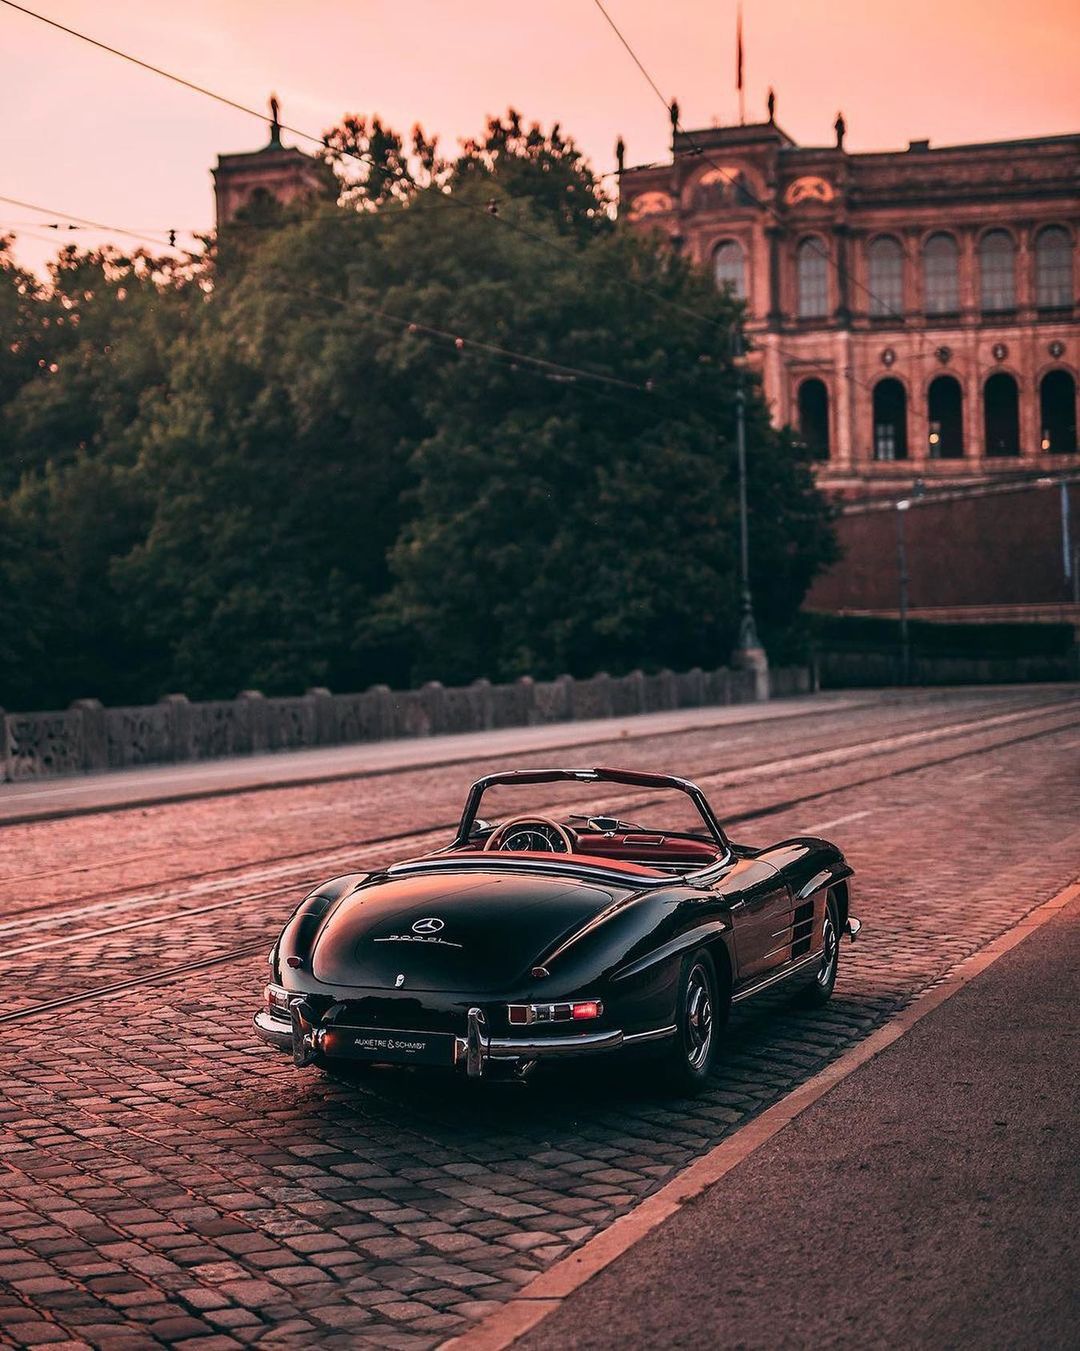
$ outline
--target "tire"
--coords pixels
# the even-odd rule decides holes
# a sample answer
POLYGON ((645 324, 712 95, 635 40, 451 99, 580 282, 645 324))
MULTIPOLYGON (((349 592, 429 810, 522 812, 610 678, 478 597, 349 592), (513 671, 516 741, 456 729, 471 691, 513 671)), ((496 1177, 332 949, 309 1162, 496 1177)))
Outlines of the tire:
POLYGON ((714 962, 707 949, 698 949, 684 960, 680 974, 676 1008, 676 1033, 665 1053, 663 1063, 663 1085, 670 1092, 688 1097, 700 1092, 707 1082, 715 1059, 722 1029, 726 1022, 730 1004, 730 991, 718 981, 714 962))
POLYGON ((822 960, 812 980, 800 994, 800 1001, 804 1007, 821 1007, 828 1003, 833 993, 838 971, 840 946, 840 933, 838 908, 832 893, 827 896, 823 933, 823 951, 822 960))

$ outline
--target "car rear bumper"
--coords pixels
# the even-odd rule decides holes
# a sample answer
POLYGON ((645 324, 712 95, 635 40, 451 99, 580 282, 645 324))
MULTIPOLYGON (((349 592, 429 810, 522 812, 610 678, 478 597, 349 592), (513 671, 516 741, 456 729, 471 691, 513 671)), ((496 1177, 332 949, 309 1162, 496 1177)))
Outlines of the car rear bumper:
MULTIPOLYGON (((676 1034, 674 1025, 628 1034, 617 1028, 597 1032, 517 1038, 492 1037, 487 1034, 482 1012, 474 1007, 468 1013, 466 1034, 453 1036, 452 1067, 464 1071, 469 1078, 482 1078, 492 1061, 519 1067, 541 1061, 565 1059, 606 1053, 668 1039, 676 1034)), ((378 1053, 346 1052, 331 1048, 327 1040, 335 1031, 306 1023, 294 1013, 292 1024, 261 1009, 254 1017, 254 1029, 261 1038, 279 1049, 292 1052, 297 1065, 313 1063, 323 1058, 372 1063, 380 1060, 378 1053)), ((389 1063, 402 1063, 399 1056, 386 1056, 389 1063)), ((387 1030, 388 1037, 410 1035, 387 1030)))

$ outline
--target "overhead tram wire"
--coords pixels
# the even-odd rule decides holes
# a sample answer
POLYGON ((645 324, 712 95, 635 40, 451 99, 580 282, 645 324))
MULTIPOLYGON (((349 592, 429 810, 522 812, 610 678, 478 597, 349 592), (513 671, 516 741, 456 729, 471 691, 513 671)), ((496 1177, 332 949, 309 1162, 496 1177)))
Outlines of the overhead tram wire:
MULTIPOLYGON (((265 122, 265 115, 261 112, 193 81, 162 68, 91 36, 50 18, 12 0, 0 0, 0 4, 58 30, 111 55, 172 82, 196 93, 261 122, 265 122)), ((454 207, 471 211, 489 220, 493 220, 527 239, 531 239, 573 262, 580 261, 574 251, 561 246, 549 238, 505 216, 498 215, 487 208, 446 194, 446 202, 454 207)), ((679 313, 715 328, 726 331, 727 326, 722 321, 670 298, 615 269, 611 269, 611 274, 622 284, 679 313)), ((369 165, 415 186, 411 176, 403 170, 394 170, 370 157, 354 150, 342 150, 341 154, 356 161, 369 165)), ((287 123, 278 123, 282 130, 320 147, 326 145, 323 136, 318 136, 287 123)), ((619 40, 631 55, 666 108, 666 100, 625 39, 619 33, 619 40)), ((800 357, 777 348, 782 355, 803 361, 820 369, 833 369, 829 363, 800 357)), ((873 387, 861 381, 852 373, 848 378, 868 389, 873 387)), ((618 35, 618 29, 600 4, 604 16, 618 35)), ((515 197, 504 193, 503 200, 516 201, 515 197)))
MULTIPOLYGON (((166 239, 159 240, 151 239, 149 235, 121 227, 92 220, 4 195, 0 195, 0 202, 24 209, 58 217, 75 223, 77 226, 105 231, 136 239, 145 243, 150 243, 157 247, 169 247, 166 239)), ((51 228, 47 222, 36 223, 37 228, 51 228)))
MULTIPOLYGON (((164 241, 151 240, 148 235, 129 228, 106 224, 32 203, 0 195, 0 202, 5 202, 29 210, 55 215, 77 223, 71 226, 72 231, 86 228, 110 231, 165 247, 164 241)), ((410 211, 416 211, 419 216, 429 211, 439 212, 450 209, 449 200, 444 204, 409 208, 388 212, 379 210, 367 212, 345 208, 337 215, 329 214, 318 219, 319 224, 332 221, 365 222, 385 219, 392 223, 399 222, 409 217, 410 211)), ((799 357, 779 347, 780 353, 803 361, 807 364, 822 368, 831 368, 828 362, 811 358, 799 357)), ((52 242, 47 236, 33 234, 25 229, 18 229, 17 233, 35 238, 45 242, 52 242)), ((41 228, 59 229, 64 228, 58 223, 40 222, 41 228)), ((235 222, 231 228, 237 225, 244 227, 249 225, 263 227, 263 222, 235 222)), ((266 228, 281 228, 276 222, 265 222, 266 228)), ((160 228, 163 234, 180 233, 171 229, 160 228)), ((566 378, 577 378, 577 372, 571 377, 568 369, 566 378)), ((327 301, 336 299, 323 296, 327 301)), ((698 316, 704 320, 709 316, 698 316)), ((518 355, 514 353, 514 359, 518 359, 518 355)))
MULTIPOLYGON (((264 113, 113 46, 11 0, 0 0, 0 4, 120 59, 261 122, 265 121, 264 113)), ((576 262, 579 258, 571 249, 561 246, 551 239, 481 205, 445 193, 447 203, 494 221, 576 262)), ((720 320, 678 302, 612 268, 612 275, 623 284, 684 315, 713 327, 726 330, 727 326, 720 320)), ((342 150, 341 154, 415 185, 410 175, 402 170, 395 170, 358 151, 342 150)), ((666 108, 666 100, 599 1, 594 0, 666 108)), ((325 149, 325 138, 282 122, 280 129, 325 149)), ((816 367, 832 369, 829 363, 810 359, 806 363, 816 367)), ((774 349, 794 359, 808 360, 781 349, 774 349)), ((869 389, 870 385, 851 374, 849 378, 869 389)), ((506 193, 510 201, 519 200, 506 193)))
POLYGON ((499 359, 532 367, 552 377, 589 382, 607 387, 651 396, 657 392, 651 382, 641 383, 515 351, 490 342, 466 337, 462 334, 441 328, 429 323, 397 315, 353 297, 345 299, 305 288, 285 288, 288 293, 337 306, 347 311, 361 311, 413 334, 417 334, 452 343, 457 352, 477 352, 499 359))
MULTIPOLYGON (((118 58, 261 122, 265 121, 264 113, 92 37, 11 0, 0 0, 1 4, 118 58)), ((577 263, 579 256, 571 249, 560 245, 550 238, 476 203, 446 194, 446 200, 456 208, 467 210, 499 224, 577 263)), ((717 328, 727 329, 723 322, 672 299, 612 267, 611 274, 623 284, 688 317, 717 328)), ((341 154, 416 186, 408 173, 380 163, 371 157, 352 150, 341 150, 341 154)), ((325 139, 286 123, 278 123, 281 129, 310 143, 325 149, 325 139)), ((521 200, 509 194, 504 194, 509 201, 521 200)))

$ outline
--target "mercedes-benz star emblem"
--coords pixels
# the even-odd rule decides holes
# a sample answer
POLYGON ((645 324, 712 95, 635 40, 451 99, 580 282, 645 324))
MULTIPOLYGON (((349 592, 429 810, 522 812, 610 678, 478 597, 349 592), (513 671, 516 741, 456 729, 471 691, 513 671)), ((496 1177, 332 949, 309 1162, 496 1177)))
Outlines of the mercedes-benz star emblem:
POLYGON ((432 917, 420 919, 414 922, 411 927, 413 932, 419 934, 434 934, 439 932, 446 926, 442 918, 432 917))

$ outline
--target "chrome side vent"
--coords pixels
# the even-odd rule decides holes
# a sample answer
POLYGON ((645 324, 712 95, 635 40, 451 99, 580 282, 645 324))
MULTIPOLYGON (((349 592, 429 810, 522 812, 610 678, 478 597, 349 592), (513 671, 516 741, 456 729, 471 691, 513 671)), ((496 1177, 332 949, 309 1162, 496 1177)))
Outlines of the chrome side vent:
POLYGON ((814 904, 812 900, 797 907, 794 912, 792 931, 792 946, 791 955, 793 959, 802 956, 810 951, 814 918, 814 904))

